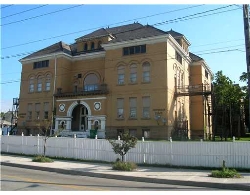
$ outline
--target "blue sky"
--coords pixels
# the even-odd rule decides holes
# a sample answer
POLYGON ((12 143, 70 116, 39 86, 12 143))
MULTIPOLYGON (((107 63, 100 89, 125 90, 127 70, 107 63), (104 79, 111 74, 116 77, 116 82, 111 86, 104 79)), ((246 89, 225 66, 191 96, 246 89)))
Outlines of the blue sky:
POLYGON ((0 110, 4 112, 12 109, 12 99, 19 96, 20 90, 21 64, 18 60, 28 55, 28 52, 34 52, 57 42, 62 41, 68 44, 73 43, 76 38, 102 27, 111 27, 136 22, 136 21, 144 25, 148 24, 151 25, 160 24, 155 27, 165 31, 172 29, 185 35, 191 44, 190 51, 204 58, 211 70, 215 73, 220 70, 233 81, 242 85, 246 83, 239 83, 239 77, 242 72, 246 71, 246 65, 245 48, 242 11, 242 5, 224 4, 169 4, 147 5, 139 4, 137 5, 89 4, 78 6, 78 4, 51 5, 37 4, 16 5, 3 4, 1 11, 1 89, 1 105, 0 110), (176 22, 170 23, 169 21, 178 18, 194 14, 198 18, 183 20, 173 20, 176 22), (206 12, 206 14, 214 14, 207 16, 198 13, 219 8, 218 10, 206 12), (22 56, 14 57, 18 54, 27 54, 22 56), (57 12, 53 14, 43 15, 52 12, 57 12), (226 6, 230 7, 222 8, 226 6), (66 9, 62 11, 59 10, 66 9), (162 22, 167 21, 167 23, 162 22))

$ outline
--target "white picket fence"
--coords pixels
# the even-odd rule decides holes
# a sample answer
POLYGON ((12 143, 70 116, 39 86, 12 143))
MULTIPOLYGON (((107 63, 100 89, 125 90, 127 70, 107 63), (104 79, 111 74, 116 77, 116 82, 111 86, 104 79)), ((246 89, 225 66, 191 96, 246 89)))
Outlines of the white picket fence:
MULTIPOLYGON (((136 163, 159 164, 163 165, 190 166, 215 167, 222 167, 222 161, 225 160, 227 167, 242 168, 250 168, 250 142, 176 142, 138 141, 136 148, 131 149, 125 157, 126 161, 131 161, 136 163)), ((104 161, 109 162, 113 162, 120 156, 113 152, 111 145, 107 140, 97 139, 71 138, 61 137, 52 137, 47 140, 47 147, 46 155, 53 157, 61 157, 79 159, 104 161)), ((43 154, 43 147, 44 141, 42 136, 1 136, 1 151, 4 152, 28 154, 36 155, 39 154, 43 154)))

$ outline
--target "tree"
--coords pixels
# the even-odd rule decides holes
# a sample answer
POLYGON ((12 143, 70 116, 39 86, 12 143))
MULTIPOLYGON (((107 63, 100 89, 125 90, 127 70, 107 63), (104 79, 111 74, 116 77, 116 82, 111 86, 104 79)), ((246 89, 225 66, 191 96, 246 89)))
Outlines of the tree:
POLYGON ((215 75, 214 82, 213 81, 215 100, 214 104, 215 103, 214 107, 216 119, 214 120, 216 121, 214 125, 218 124, 218 118, 220 117, 222 125, 222 129, 221 140, 223 136, 226 140, 229 133, 232 137, 232 116, 239 115, 240 113, 240 104, 241 100, 245 95, 240 86, 232 82, 227 76, 223 75, 222 71, 218 71, 215 75), (229 129, 230 131, 227 130, 229 129))
POLYGON ((135 146, 137 143, 137 138, 128 134, 129 133, 123 133, 125 134, 121 134, 121 140, 112 140, 108 139, 109 142, 112 146, 112 148, 115 153, 120 155, 122 159, 122 162, 124 162, 124 157, 131 148, 135 148, 135 146))
POLYGON ((47 140, 52 137, 57 136, 64 128, 59 129, 54 135, 50 136, 50 130, 52 122, 52 121, 48 119, 46 119, 42 121, 42 124, 40 123, 37 124, 37 126, 39 130, 39 135, 40 133, 43 137, 44 144, 43 151, 43 155, 45 158, 46 154, 47 140))

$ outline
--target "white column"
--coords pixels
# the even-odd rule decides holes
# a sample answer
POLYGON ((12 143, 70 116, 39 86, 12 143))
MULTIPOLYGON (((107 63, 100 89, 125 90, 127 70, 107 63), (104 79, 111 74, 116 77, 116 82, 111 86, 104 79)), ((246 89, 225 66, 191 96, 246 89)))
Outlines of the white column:
POLYGON ((58 130, 58 119, 56 119, 55 122, 55 130, 58 130))
POLYGON ((87 129, 90 130, 91 128, 91 118, 88 118, 88 124, 87 129))

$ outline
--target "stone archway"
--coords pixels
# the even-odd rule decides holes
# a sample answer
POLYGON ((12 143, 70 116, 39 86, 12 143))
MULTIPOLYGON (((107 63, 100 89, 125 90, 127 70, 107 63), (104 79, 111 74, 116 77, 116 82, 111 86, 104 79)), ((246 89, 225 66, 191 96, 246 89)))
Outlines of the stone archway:
POLYGON ((78 131, 80 130, 85 131, 89 129, 90 129, 88 122, 88 116, 91 116, 91 111, 90 107, 86 102, 82 101, 74 101, 69 107, 67 113, 67 117, 72 119, 69 122, 68 127, 73 131, 78 131), (73 119, 73 115, 74 115, 77 114, 77 119, 73 119), (75 110, 78 109, 78 111, 75 110), (73 121, 76 120, 78 121, 73 121), (83 107, 80 107, 81 106, 83 107), (78 113, 75 113, 76 112, 78 113))

